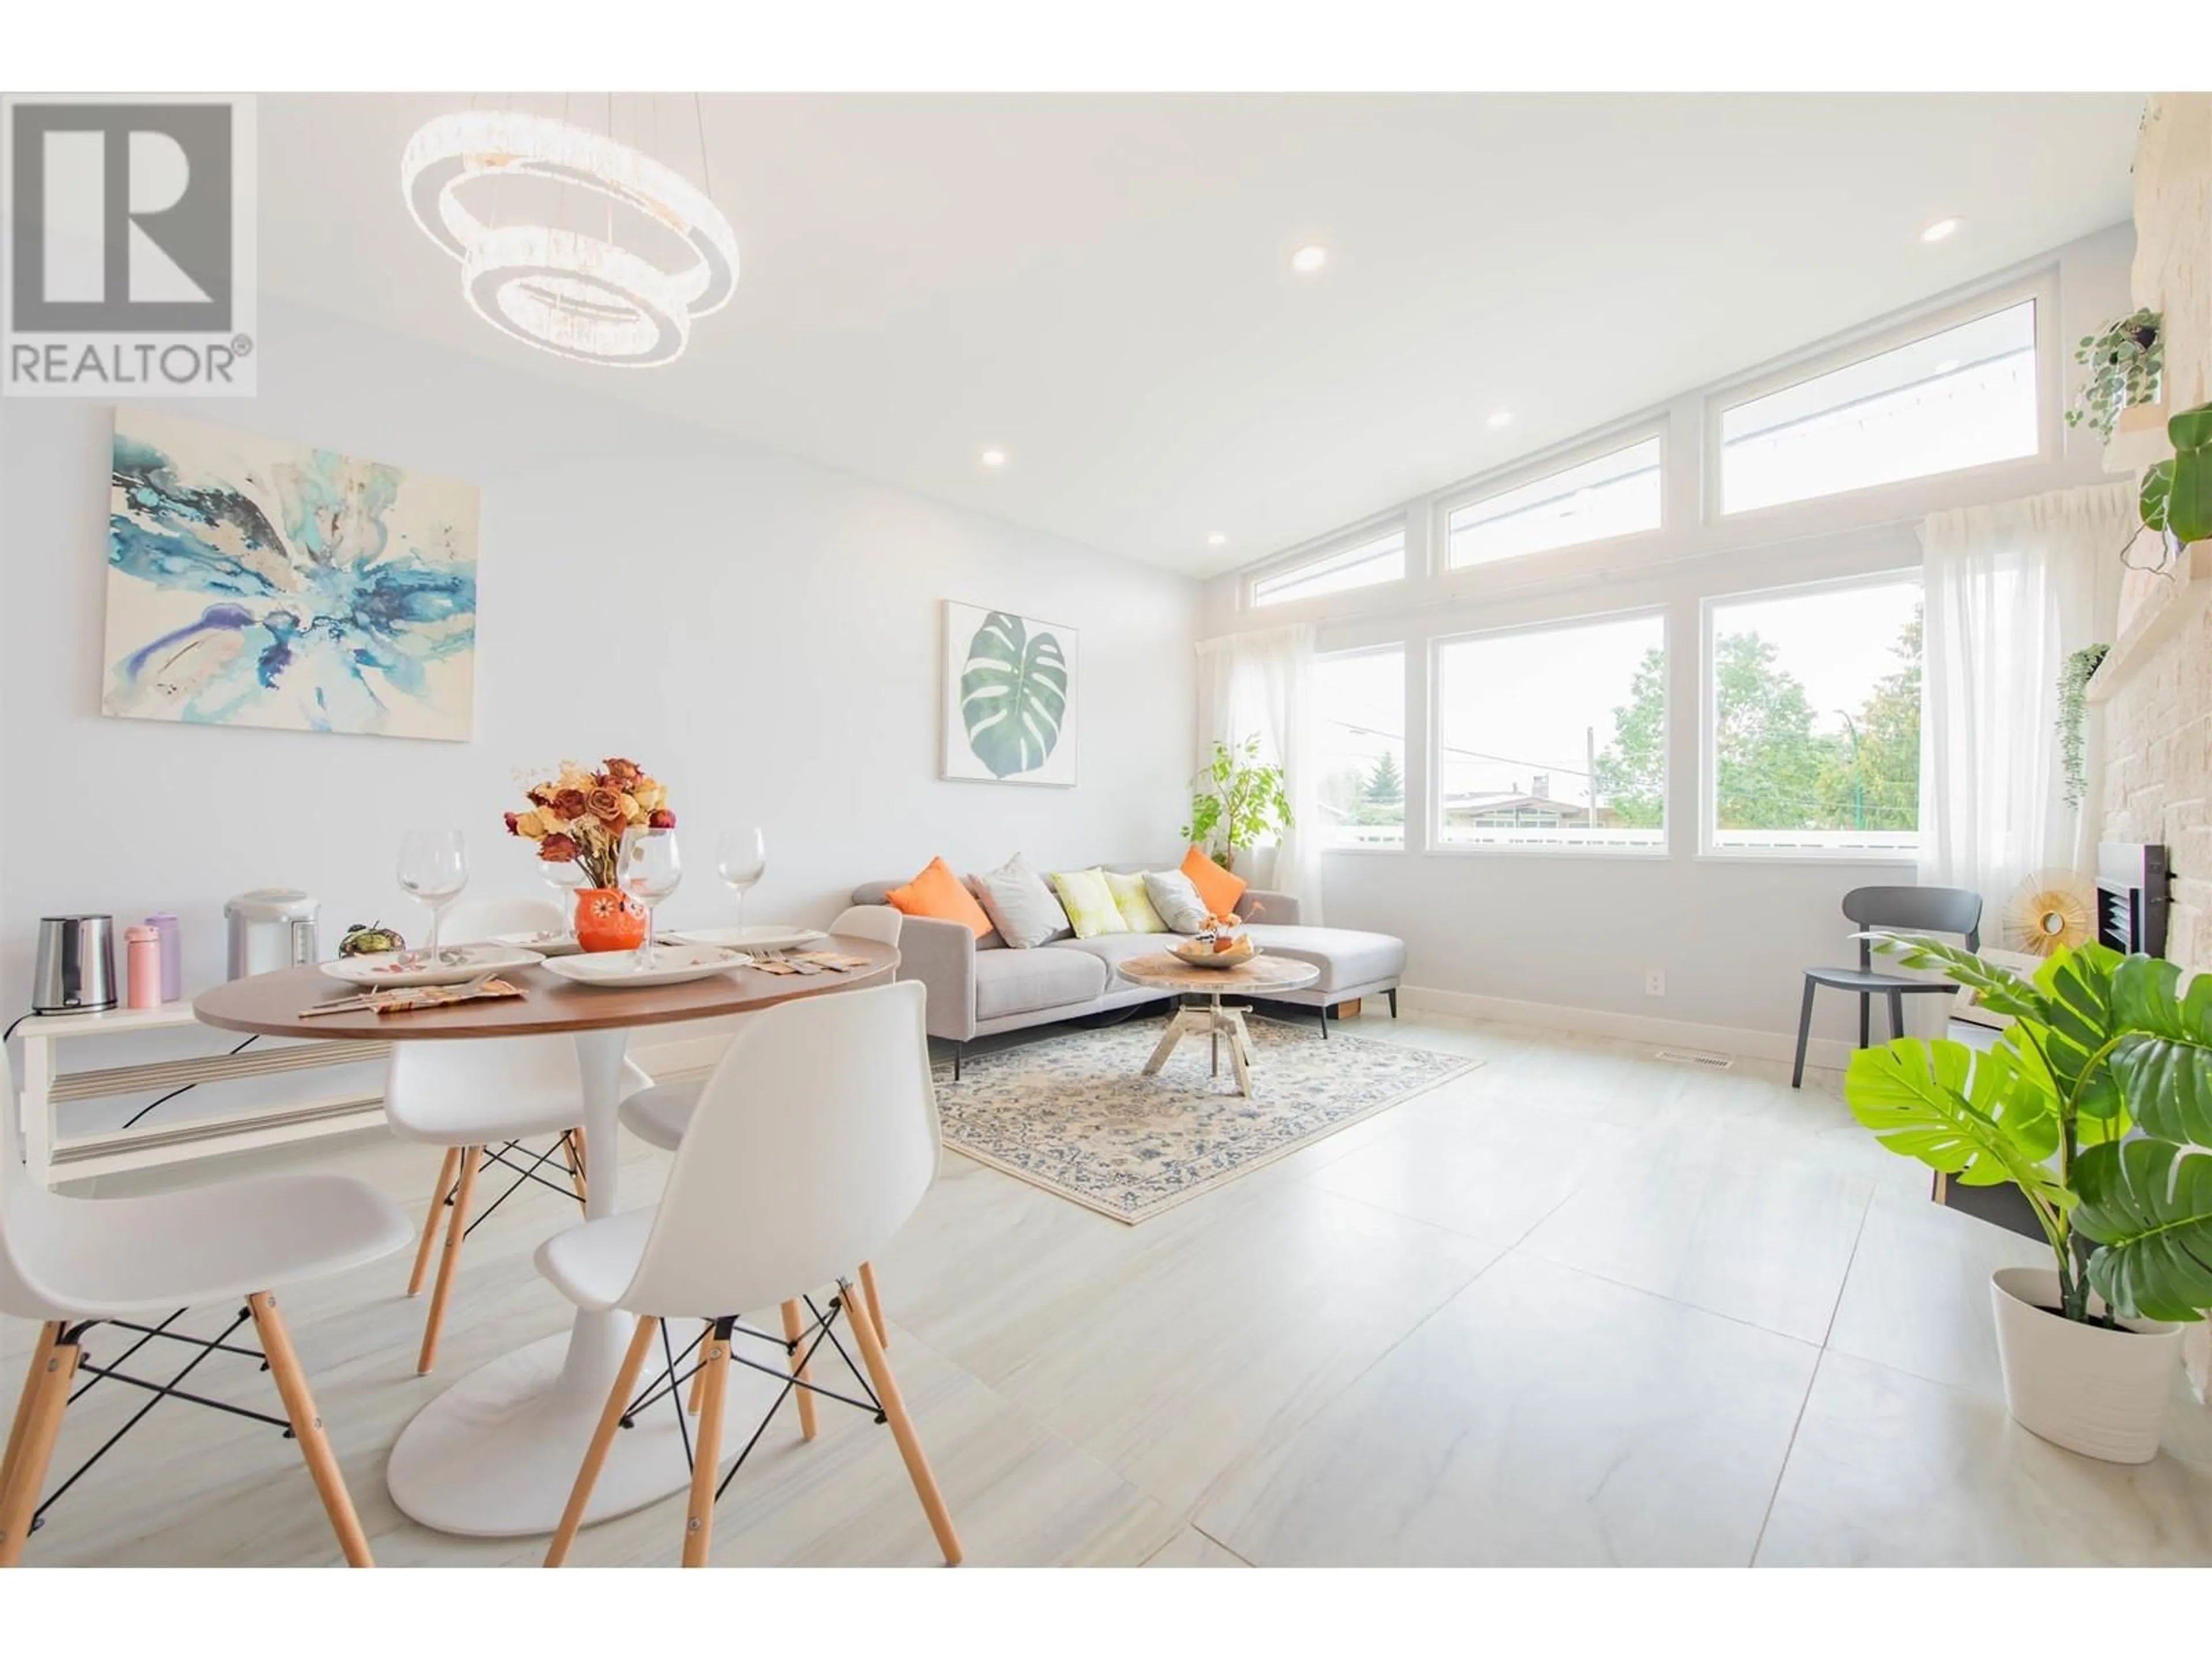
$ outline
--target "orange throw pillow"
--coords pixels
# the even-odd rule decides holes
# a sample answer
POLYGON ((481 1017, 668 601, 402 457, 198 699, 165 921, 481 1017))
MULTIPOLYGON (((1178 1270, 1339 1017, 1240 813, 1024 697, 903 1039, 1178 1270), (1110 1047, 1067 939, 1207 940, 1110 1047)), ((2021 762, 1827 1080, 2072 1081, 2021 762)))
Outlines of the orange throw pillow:
POLYGON ((1229 915, 1249 885, 1245 880, 1222 867, 1194 844, 1190 848, 1180 868, 1182 873, 1188 878, 1212 915, 1229 915))
POLYGON ((936 858, 908 884, 887 893, 886 901, 904 915, 958 922, 968 926, 979 939, 992 931, 993 923, 973 895, 939 857, 936 858))

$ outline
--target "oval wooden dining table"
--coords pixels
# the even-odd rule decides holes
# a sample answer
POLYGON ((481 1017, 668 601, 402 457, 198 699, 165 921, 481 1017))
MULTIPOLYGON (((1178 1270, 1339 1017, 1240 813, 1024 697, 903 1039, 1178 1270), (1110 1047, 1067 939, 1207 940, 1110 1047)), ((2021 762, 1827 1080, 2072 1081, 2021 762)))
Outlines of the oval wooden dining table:
MULTIPOLYGON (((201 994, 192 1006, 203 1024, 242 1033, 329 1041, 406 1042, 570 1036, 577 1045, 587 1145, 597 1153, 586 1184, 586 1216, 597 1220, 619 1209, 618 1114, 625 1048, 632 1029, 755 1012, 776 1003, 888 982, 900 963, 896 949, 859 937, 831 936, 823 947, 868 964, 842 974, 775 975, 750 967, 668 987, 615 989, 580 986, 537 967, 503 973, 525 995, 392 1015, 360 1012, 304 1018, 307 1010, 358 989, 307 966, 230 981, 201 994)), ((635 1326, 629 1314, 578 1312, 568 1334, 544 1338, 480 1367, 439 1395, 412 1418, 392 1449, 386 1480, 394 1503, 413 1520, 441 1532, 501 1538, 554 1532, 635 1326)), ((689 1483, 691 1425, 674 1390, 664 1409, 643 1413, 616 1439, 584 1519, 587 1524, 616 1517, 682 1489, 689 1483)), ((725 1405, 726 1424, 767 1415, 782 1387, 762 1371, 733 1367, 725 1405)))

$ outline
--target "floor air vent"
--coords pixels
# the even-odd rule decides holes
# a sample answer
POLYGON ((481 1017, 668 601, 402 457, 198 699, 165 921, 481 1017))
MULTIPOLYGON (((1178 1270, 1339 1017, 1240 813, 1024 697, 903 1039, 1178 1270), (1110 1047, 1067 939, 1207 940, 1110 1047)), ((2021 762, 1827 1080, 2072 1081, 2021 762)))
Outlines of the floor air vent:
POLYGON ((1713 1069, 1728 1069, 1733 1066, 1733 1057, 1723 1054, 1697 1050, 1662 1048, 1656 1052, 1656 1057, 1663 1060, 1713 1069))

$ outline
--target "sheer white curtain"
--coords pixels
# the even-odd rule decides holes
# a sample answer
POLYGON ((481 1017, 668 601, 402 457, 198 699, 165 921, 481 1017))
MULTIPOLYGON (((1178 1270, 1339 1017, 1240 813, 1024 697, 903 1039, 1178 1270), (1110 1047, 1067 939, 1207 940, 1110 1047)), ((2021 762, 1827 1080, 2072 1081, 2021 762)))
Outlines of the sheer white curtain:
POLYGON ((1311 623, 1298 623, 1261 631, 1230 635, 1199 643, 1201 662, 1210 667, 1210 736, 1234 747, 1256 735, 1263 760, 1281 765, 1295 822, 1281 836, 1269 884, 1298 900, 1302 923, 1319 926, 1322 921, 1320 847, 1315 830, 1318 795, 1309 725, 1316 629, 1311 623))
POLYGON ((1922 528, 1925 595, 1923 664, 1926 721, 1920 808, 1920 881, 1975 890, 1984 898, 1984 940, 2001 945, 2005 903, 2026 876, 2048 868, 2092 872, 2099 815, 2097 711, 2092 708, 2087 736, 2091 788, 2078 809, 2065 805, 2057 732, 2058 680, 2065 657, 2083 646, 2112 640, 2116 624, 2122 548, 2136 520, 2133 489, 2119 483, 2057 492, 1996 506, 1954 510, 1929 516, 1922 528))

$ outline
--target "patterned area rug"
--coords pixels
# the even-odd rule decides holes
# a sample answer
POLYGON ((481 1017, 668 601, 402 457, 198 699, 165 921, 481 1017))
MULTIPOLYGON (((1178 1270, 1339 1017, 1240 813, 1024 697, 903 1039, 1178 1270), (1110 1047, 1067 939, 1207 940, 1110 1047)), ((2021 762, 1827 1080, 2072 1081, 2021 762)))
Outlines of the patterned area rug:
POLYGON ((1207 1042, 1187 1036, 1156 1077, 1141 1071, 1165 1028, 1160 1018, 1139 1018, 1119 1025, 1066 1033, 966 1060, 958 1083, 943 1066, 936 1077, 945 1143, 963 1154, 1132 1225, 1471 1070, 1482 1061, 1345 1034, 1323 1038, 1311 1027, 1252 1018, 1254 1099, 1240 1097, 1224 1052, 1219 1077, 1210 1075, 1207 1042))

